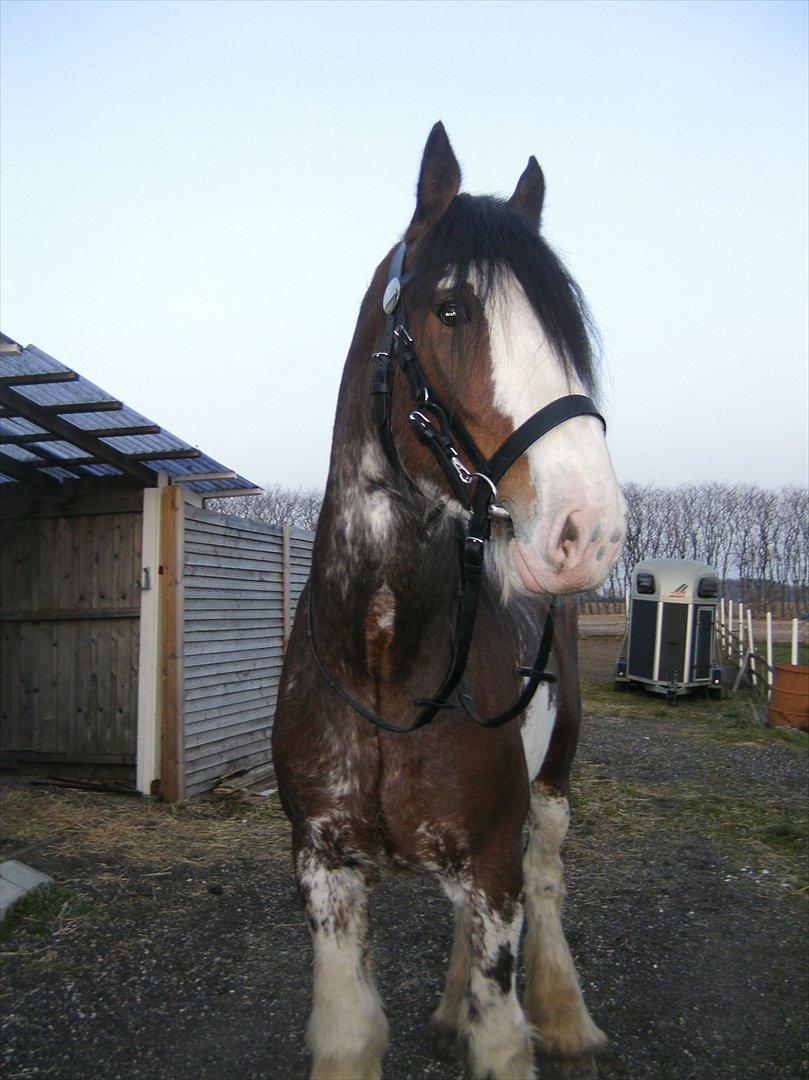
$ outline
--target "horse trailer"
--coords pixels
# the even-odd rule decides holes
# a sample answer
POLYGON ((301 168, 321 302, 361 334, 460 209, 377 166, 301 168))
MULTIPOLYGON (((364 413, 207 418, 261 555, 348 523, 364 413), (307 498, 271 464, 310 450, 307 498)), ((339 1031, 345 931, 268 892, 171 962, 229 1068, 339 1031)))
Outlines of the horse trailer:
POLYGON ((722 675, 716 639, 716 627, 719 598, 719 581, 716 571, 708 564, 692 560, 668 559, 650 559, 638 563, 632 570, 626 633, 615 671, 615 689, 624 689, 634 683, 672 699, 700 688, 708 690, 711 696, 720 696, 722 675))

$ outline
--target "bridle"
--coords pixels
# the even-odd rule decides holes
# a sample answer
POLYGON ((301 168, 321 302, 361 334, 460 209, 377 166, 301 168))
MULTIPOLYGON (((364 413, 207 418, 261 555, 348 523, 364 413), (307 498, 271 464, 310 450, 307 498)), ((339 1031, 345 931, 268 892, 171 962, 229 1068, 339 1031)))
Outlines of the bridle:
POLYGON ((449 700, 456 691, 459 704, 475 723, 485 727, 499 727, 520 714, 529 704, 541 682, 554 682, 555 676, 545 671, 552 647, 554 596, 550 599, 537 655, 532 666, 516 669, 528 681, 513 706, 492 718, 481 718, 463 682, 473 634, 482 580, 485 546, 491 535, 491 517, 509 517, 497 503, 497 485, 508 470, 527 449, 558 425, 576 416, 589 415, 598 418, 606 430, 606 424, 592 399, 574 393, 555 400, 531 416, 506 439, 490 459, 486 459, 459 418, 448 408, 426 379, 404 319, 403 291, 414 272, 403 273, 407 245, 402 241, 392 258, 382 304, 386 318, 381 348, 373 354, 372 401, 374 423, 387 460, 396 474, 404 475, 391 430, 391 407, 396 363, 407 381, 414 406, 408 418, 419 441, 432 453, 456 497, 469 515, 466 521, 457 520, 458 571, 450 665, 439 689, 429 698, 414 701, 421 710, 409 726, 393 725, 357 700, 327 672, 317 653, 311 583, 307 601, 307 635, 313 658, 325 681, 343 700, 372 724, 388 732, 407 733, 426 726, 441 710, 459 707, 449 700), (470 471, 460 457, 459 446, 472 466, 470 471))

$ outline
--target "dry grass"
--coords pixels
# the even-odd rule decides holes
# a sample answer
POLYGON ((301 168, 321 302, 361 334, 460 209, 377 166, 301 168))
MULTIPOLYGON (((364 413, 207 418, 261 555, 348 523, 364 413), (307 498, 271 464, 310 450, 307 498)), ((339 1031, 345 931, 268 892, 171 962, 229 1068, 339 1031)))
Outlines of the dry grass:
MULTIPOLYGON (((197 802, 184 806, 171 806, 151 801, 62 789, 21 787, 4 789, 0 801, 4 836, 13 837, 17 848, 58 838, 53 846, 59 853, 106 861, 117 861, 144 871, 158 872, 179 865, 208 864, 244 856, 254 858, 258 852, 276 855, 287 853, 288 825, 276 801, 263 799, 258 807, 242 802, 197 802)), ((102 873, 115 874, 109 868, 102 873)))

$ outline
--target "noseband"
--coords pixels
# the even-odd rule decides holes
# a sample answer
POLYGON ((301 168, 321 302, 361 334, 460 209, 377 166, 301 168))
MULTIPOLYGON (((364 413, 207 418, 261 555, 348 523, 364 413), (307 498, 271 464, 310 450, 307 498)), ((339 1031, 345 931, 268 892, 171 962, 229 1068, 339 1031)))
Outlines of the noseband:
POLYGON ((386 318, 381 349, 373 354, 372 403, 374 423, 387 460, 396 474, 406 475, 399 460, 391 428, 391 408, 396 364, 406 378, 414 406, 408 419, 419 441, 431 452, 445 476, 453 493, 470 516, 456 525, 459 570, 453 622, 451 660, 442 684, 432 697, 413 702, 421 710, 409 726, 393 725, 358 701, 330 675, 318 657, 315 642, 314 609, 310 584, 307 602, 307 634, 313 658, 325 681, 347 704, 374 725, 388 732, 411 733, 429 723, 441 710, 459 707, 448 699, 456 692, 461 707, 475 722, 484 727, 499 727, 520 714, 529 704, 541 682, 554 682, 555 676, 545 671, 553 641, 553 611, 555 598, 551 595, 535 664, 516 669, 527 681, 514 706, 488 720, 479 716, 472 699, 464 687, 463 678, 470 650, 481 586, 486 542, 490 539, 492 517, 509 517, 497 502, 497 484, 518 458, 544 435, 566 420, 586 414, 598 418, 606 430, 606 424, 591 398, 574 393, 555 400, 531 416, 508 437, 490 459, 486 459, 467 430, 429 384, 419 362, 412 338, 404 325, 403 290, 414 272, 403 273, 407 245, 402 241, 393 254, 383 301, 386 318), (471 471, 460 458, 459 446, 472 466, 471 471))

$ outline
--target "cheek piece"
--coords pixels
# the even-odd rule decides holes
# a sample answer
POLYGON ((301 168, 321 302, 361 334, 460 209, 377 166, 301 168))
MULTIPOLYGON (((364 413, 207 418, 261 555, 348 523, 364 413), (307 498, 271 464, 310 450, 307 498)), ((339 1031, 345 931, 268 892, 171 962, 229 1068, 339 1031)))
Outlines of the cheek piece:
POLYGON ((381 348, 371 356, 373 364, 371 390, 373 420, 387 460, 394 473, 415 486, 402 467, 391 430, 391 409, 395 374, 397 366, 407 381, 412 401, 409 423, 419 441, 430 451, 445 476, 452 493, 468 513, 468 519, 456 522, 458 574, 455 592, 450 666, 439 688, 431 697, 413 701, 419 712, 409 725, 394 725, 364 706, 331 676, 318 657, 315 640, 315 612, 311 586, 307 597, 307 633, 312 656, 323 678, 346 703, 375 726, 386 731, 404 733, 417 730, 433 720, 441 710, 461 707, 474 722, 485 727, 499 727, 520 714, 529 704, 541 682, 554 682, 556 677, 545 671, 553 641, 553 613, 555 598, 551 595, 536 658, 531 666, 516 669, 528 681, 513 706, 494 717, 482 719, 465 687, 463 678, 471 646, 481 586, 486 542, 490 540, 492 517, 508 518, 507 512, 497 504, 497 485, 513 463, 544 435, 568 419, 583 415, 596 416, 607 427, 593 400, 577 393, 559 398, 537 412, 510 434, 490 459, 486 459, 461 421, 431 388, 420 365, 414 342, 404 323, 403 292, 414 271, 404 272, 406 245, 402 242, 393 253, 382 305, 386 318, 381 348), (471 467, 461 458, 461 451, 471 467))

